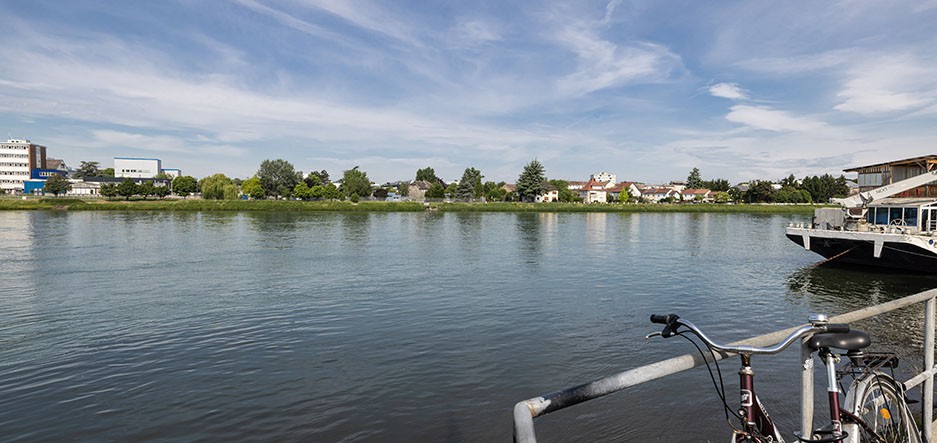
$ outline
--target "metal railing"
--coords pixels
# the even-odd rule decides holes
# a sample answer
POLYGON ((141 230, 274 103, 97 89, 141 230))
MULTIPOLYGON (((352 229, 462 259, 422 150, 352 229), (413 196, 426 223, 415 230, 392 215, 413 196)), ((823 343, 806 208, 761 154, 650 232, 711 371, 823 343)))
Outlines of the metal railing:
MULTIPOLYGON (((536 443, 533 419, 552 412, 705 364, 702 355, 687 354, 681 356, 643 366, 585 384, 518 402, 513 409, 515 443, 536 443)), ((922 412, 923 434, 927 442, 931 441, 932 430, 935 424, 933 417, 933 402, 935 370, 934 361, 935 335, 935 308, 937 304, 937 289, 932 289, 896 300, 858 310, 830 318, 830 323, 850 323, 866 319, 919 303, 924 303, 924 370, 903 383, 907 389, 923 384, 922 412)), ((801 435, 810 435, 812 428, 814 401, 814 373, 811 352, 803 340, 801 346, 802 373, 801 378, 801 435)), ((749 345, 761 347, 775 344, 798 328, 795 327, 732 343, 736 345, 749 345)), ((717 353, 718 360, 735 354, 717 353)))

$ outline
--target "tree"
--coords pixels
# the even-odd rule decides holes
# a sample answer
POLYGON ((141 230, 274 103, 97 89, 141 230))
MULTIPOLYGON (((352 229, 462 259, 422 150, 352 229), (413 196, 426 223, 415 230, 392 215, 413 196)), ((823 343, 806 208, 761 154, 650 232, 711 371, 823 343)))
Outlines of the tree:
POLYGON ((310 198, 315 199, 320 199, 325 198, 326 191, 326 187, 321 185, 317 185, 310 188, 308 194, 310 198))
POLYGON ((450 197, 454 196, 458 187, 457 183, 453 182, 446 186, 444 194, 449 197, 450 197))
POLYGON ((150 195, 154 195, 156 192, 154 183, 151 181, 146 181, 141 184, 137 186, 137 193, 143 196, 144 200, 150 195))
POLYGON ((446 188, 442 184, 438 183, 433 183, 425 193, 425 198, 445 198, 446 188))
POLYGON ((129 200, 130 197, 137 194, 137 190, 138 186, 132 181, 128 178, 125 178, 117 187, 117 194, 129 200))
POLYGON ((686 184, 687 188, 692 189, 699 189, 703 187, 703 182, 701 178, 699 168, 694 167, 691 171, 687 179, 687 183, 686 184))
POLYGON ((169 186, 159 186, 155 187, 155 195, 161 199, 165 198, 171 194, 171 190, 169 186))
POLYGON ((775 193, 775 201, 781 203, 812 203, 812 198, 809 192, 805 190, 795 188, 791 186, 782 186, 782 188, 775 193))
POLYGON ((71 182, 63 176, 58 174, 53 174, 47 179, 43 188, 45 193, 51 193, 56 197, 62 194, 64 194, 71 190, 72 186, 71 182))
POLYGON ((409 184, 407 183, 399 183, 397 187, 397 191, 399 195, 405 197, 409 196, 409 184))
POLYGON ((104 169, 99 171, 101 177, 110 177, 112 178, 115 177, 115 172, 113 168, 106 168, 104 169))
POLYGON ((386 188, 380 187, 379 187, 374 190, 372 196, 378 199, 386 199, 388 196, 389 192, 386 188))
POLYGON ((289 196, 294 188, 302 179, 302 173, 295 170, 294 166, 288 161, 281 159, 274 160, 264 160, 261 164, 256 176, 259 178, 264 191, 267 196, 289 196))
POLYGON ((371 184, 370 180, 365 172, 358 169, 356 165, 354 168, 344 171, 340 191, 344 194, 350 196, 354 194, 367 196, 371 195, 371 184))
POLYGON ((535 201, 536 197, 543 193, 543 183, 545 180, 545 170, 541 163, 534 159, 524 167, 523 171, 519 176, 515 192, 518 197, 521 201, 535 201))
POLYGON ((324 169, 320 171, 314 171, 310 172, 306 179, 307 185, 311 188, 317 184, 325 186, 331 182, 329 177, 329 173, 324 169), (311 184, 310 180, 317 180, 317 182, 311 184))
POLYGON ((98 168, 99 162, 89 161, 81 161, 78 169, 73 174, 75 178, 92 177, 99 176, 100 172, 98 168))
POLYGON ((177 176, 171 183, 172 190, 175 194, 184 198, 191 194, 197 193, 198 183, 194 177, 188 176, 177 176))
POLYGON ((264 191, 259 178, 255 176, 244 181, 241 186, 241 190, 244 195, 247 195, 254 199, 263 199, 265 195, 264 191))
POLYGON ((725 191, 719 191, 715 193, 714 200, 717 203, 725 203, 729 202, 731 198, 729 193, 725 191))
POLYGON ((417 169, 415 181, 426 181, 430 183, 435 183, 444 184, 440 178, 436 176, 434 169, 431 167, 425 167, 427 168, 417 169))
POLYGON ((225 198, 224 187, 227 185, 232 184, 228 177, 221 173, 218 173, 202 179, 201 190, 203 199, 212 199, 221 200, 225 198))
POLYGON ((324 187, 324 191, 322 197, 322 198, 330 200, 334 200, 341 199, 343 197, 341 192, 333 183, 329 183, 324 187))
POLYGON ((480 197, 483 195, 484 189, 481 181, 483 177, 479 170, 469 167, 471 168, 466 168, 460 181, 455 191, 455 198, 467 200, 480 197))
POLYGON ((702 181, 702 187, 710 190, 716 192, 729 192, 730 186, 728 180, 724 179, 716 179, 709 181, 702 181))
POLYGON ((238 200, 239 189, 237 185, 233 182, 227 184, 223 186, 223 198, 226 200, 238 200))
POLYGON ((841 175, 839 178, 835 178, 828 174, 824 174, 823 176, 805 177, 802 183, 802 189, 808 191, 815 202, 827 202, 833 197, 844 197, 848 195, 849 189, 845 177, 841 175))
POLYGON ((313 172, 308 175, 303 181, 307 188, 310 188, 319 185, 323 184, 320 178, 313 172))
POLYGON ((305 200, 311 198, 310 193, 310 187, 303 181, 296 185, 292 191, 292 195, 296 198, 305 200))
POLYGON ((112 198, 118 196, 118 186, 112 183, 103 183, 100 188, 100 195, 108 198, 112 198))
POLYGON ((773 202, 775 192, 770 181, 763 181, 753 180, 750 185, 749 189, 745 193, 744 200, 749 203, 758 203, 773 202))

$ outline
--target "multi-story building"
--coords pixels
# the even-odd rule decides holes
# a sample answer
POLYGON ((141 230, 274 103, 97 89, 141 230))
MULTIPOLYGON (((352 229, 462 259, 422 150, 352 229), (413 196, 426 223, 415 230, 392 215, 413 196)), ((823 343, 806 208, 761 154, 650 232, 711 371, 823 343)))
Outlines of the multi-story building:
POLYGON ((46 147, 34 144, 28 140, 9 139, 4 143, 0 143, 0 192, 7 193, 22 193, 24 189, 24 183, 30 179, 31 171, 35 169, 46 169, 46 147))
POLYGON ((114 157, 114 167, 115 177, 126 178, 153 178, 161 172, 161 160, 152 158, 118 157, 114 157))
POLYGON ((591 175, 590 179, 599 182, 608 182, 615 183, 617 179, 616 175, 605 172, 600 172, 591 175))

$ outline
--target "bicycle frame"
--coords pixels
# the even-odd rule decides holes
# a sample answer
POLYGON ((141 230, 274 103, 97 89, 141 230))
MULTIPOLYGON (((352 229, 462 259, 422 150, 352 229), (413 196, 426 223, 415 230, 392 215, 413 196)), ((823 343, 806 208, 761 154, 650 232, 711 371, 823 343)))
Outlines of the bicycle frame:
POLYGON ((742 366, 739 371, 740 381, 740 412, 744 421, 744 432, 734 432, 733 443, 740 443, 758 441, 755 436, 762 436, 771 438, 773 442, 785 442, 757 396, 754 386, 754 372, 751 366, 751 355, 741 354, 742 366))

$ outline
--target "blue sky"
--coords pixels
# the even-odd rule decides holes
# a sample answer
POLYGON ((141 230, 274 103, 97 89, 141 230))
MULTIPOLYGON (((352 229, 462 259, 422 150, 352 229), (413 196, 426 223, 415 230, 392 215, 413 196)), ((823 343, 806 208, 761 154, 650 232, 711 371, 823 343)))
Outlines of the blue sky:
POLYGON ((284 158, 303 171, 327 169, 334 178, 358 165, 376 182, 412 179, 417 169, 431 165, 443 179, 457 180, 467 166, 480 169, 487 180, 513 182, 530 159, 542 161, 549 177, 583 181, 599 170, 617 174, 619 179, 658 183, 683 179, 697 166, 705 178, 726 178, 733 182, 839 172, 844 168, 937 152, 937 1, 743 1, 727 2, 669 1, 372 1, 364 0, 114 1, 6 0, 0 3, 0 59, 0 129, 49 147, 49 154, 75 166, 82 160, 98 161, 107 168, 115 156, 159 157, 168 166, 198 177, 218 172, 242 179, 253 175, 262 159, 284 158))

